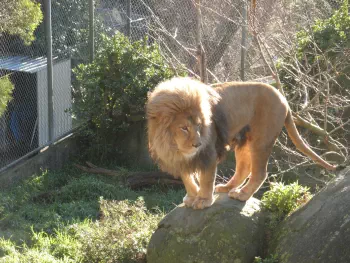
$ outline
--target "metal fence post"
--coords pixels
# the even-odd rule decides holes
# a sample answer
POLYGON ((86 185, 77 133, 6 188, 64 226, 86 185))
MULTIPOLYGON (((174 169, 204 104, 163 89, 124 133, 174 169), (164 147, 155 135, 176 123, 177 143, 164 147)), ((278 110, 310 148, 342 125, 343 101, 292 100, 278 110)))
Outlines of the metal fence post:
POLYGON ((49 142, 52 142, 54 139, 54 117, 53 115, 54 111, 53 106, 53 70, 52 47, 52 29, 51 6, 51 0, 47 0, 45 3, 45 32, 46 36, 47 54, 47 83, 48 93, 47 91, 48 97, 48 122, 49 138, 49 142))
POLYGON ((243 1, 242 12, 242 30, 241 49, 241 62, 240 77, 242 81, 245 81, 245 66, 246 50, 246 46, 247 28, 247 1, 245 0, 243 1))
POLYGON ((95 50, 94 43, 94 37, 95 39, 94 32, 94 0, 89 0, 89 53, 90 63, 92 63, 94 59, 94 48, 95 50))
POLYGON ((126 33, 129 39, 131 35, 131 0, 127 0, 127 6, 126 10, 127 14, 127 18, 126 33))

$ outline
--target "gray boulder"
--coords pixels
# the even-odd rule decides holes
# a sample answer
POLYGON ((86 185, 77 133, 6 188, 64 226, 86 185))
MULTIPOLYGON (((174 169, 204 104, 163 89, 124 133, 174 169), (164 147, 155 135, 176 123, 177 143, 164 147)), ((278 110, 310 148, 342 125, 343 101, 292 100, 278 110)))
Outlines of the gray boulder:
POLYGON ((194 210, 180 205, 168 214, 159 224, 158 228, 153 235, 150 241, 147 251, 147 263, 252 263, 255 256, 261 255, 264 237, 264 216, 260 210, 260 203, 257 199, 253 198, 244 203, 228 198, 227 194, 218 194, 215 203, 209 208, 202 210, 194 210))
POLYGON ((310 202, 290 216, 282 225, 279 229, 272 243, 272 252, 278 256, 280 263, 350 263, 350 167, 344 170, 330 183, 316 195, 312 198, 310 202))

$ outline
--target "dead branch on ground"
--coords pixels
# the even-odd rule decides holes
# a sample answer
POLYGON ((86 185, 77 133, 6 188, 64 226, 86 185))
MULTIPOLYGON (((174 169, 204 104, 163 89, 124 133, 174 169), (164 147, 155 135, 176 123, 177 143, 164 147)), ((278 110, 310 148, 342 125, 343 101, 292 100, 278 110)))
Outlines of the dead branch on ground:
MULTIPOLYGON (((128 174, 126 181, 126 185, 132 189, 140 189, 140 188, 157 184, 161 184, 175 186, 183 185, 183 182, 179 179, 177 179, 167 173, 156 171, 151 171, 149 172, 133 172, 128 174)), ((112 176, 121 176, 124 172, 120 171, 112 170, 99 167, 87 161, 85 166, 78 164, 74 164, 74 166, 83 171, 89 173, 105 175, 112 176)))

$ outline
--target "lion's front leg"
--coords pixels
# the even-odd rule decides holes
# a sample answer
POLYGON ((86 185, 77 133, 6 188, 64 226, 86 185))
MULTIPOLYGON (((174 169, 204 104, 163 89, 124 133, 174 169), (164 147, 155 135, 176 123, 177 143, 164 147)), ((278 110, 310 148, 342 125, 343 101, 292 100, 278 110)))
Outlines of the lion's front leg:
POLYGON ((211 167, 207 168, 205 171, 201 171, 199 178, 199 182, 200 186, 198 194, 192 205, 193 209, 203 209, 212 205, 214 201, 214 196, 213 198, 215 180, 216 172, 216 164, 211 167))
POLYGON ((199 189, 198 185, 197 184, 194 179, 194 175, 186 174, 182 176, 181 177, 181 178, 183 182, 187 193, 185 197, 183 199, 183 203, 184 203, 186 207, 192 207, 194 201, 197 196, 199 189))

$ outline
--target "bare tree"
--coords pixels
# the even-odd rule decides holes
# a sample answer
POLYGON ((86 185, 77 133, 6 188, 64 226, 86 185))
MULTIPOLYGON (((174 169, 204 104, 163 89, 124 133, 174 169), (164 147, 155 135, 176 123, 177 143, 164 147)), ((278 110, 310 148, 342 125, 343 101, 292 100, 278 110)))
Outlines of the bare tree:
MULTIPOLYGON (((335 8, 339 7, 338 3, 327 0, 299 0, 295 1, 283 0, 256 0, 248 1, 248 15, 249 19, 247 40, 244 47, 246 52, 245 71, 246 79, 258 79, 275 85, 286 97, 292 109, 295 122, 299 127, 302 134, 310 143, 317 152, 325 154, 325 158, 332 159, 341 162, 348 159, 349 137, 347 133, 350 121, 345 117, 350 98, 348 89, 338 81, 337 72, 340 68, 349 66, 345 56, 339 56, 334 60, 329 60, 326 67, 320 63, 303 63, 297 55, 297 34, 302 29, 307 30, 312 28, 316 19, 324 19, 331 16, 335 8), (286 78, 281 77, 281 71, 287 72, 293 80, 290 84, 286 78)), ((198 69, 198 45, 200 44, 206 56, 206 71, 209 83, 226 81, 239 80, 241 40, 241 29, 243 25, 242 7, 246 0, 180 0, 176 1, 170 0, 159 1, 155 0, 135 0, 134 4, 141 10, 147 22, 148 33, 150 40, 156 42, 160 45, 163 55, 169 63, 175 66, 181 64, 187 69, 190 75, 200 79, 200 73, 198 69), (200 22, 197 15, 199 7, 201 13, 200 22)), ((276 145, 276 153, 271 160, 276 173, 281 173, 297 167, 308 167, 311 163, 304 157, 295 151, 287 138, 286 134, 282 133, 276 145)), ((315 49, 310 51, 314 56, 327 58, 330 50, 321 50, 314 41, 315 49)), ((345 50, 341 51, 346 54, 345 50)))
MULTIPOLYGON (((327 3, 316 8, 316 1, 299 1, 300 6, 286 5, 281 1, 276 7, 280 9, 274 13, 273 21, 267 22, 273 28, 267 29, 259 24, 262 14, 267 12, 261 5, 254 20, 256 24, 251 27, 251 33, 254 38, 256 50, 253 46, 252 54, 257 57, 262 67, 266 69, 273 78, 277 88, 285 95, 292 109, 295 122, 302 129, 304 137, 311 141, 313 145, 317 145, 317 150, 339 163, 349 159, 348 150, 349 146, 347 132, 350 121, 344 114, 350 101, 349 90, 339 80, 339 72, 345 72, 345 68, 349 67, 350 61, 345 55, 344 50, 337 48, 325 50, 321 49, 313 38, 312 29, 316 18, 325 18, 331 15, 331 10, 327 3), (296 34, 303 27, 309 33, 310 45, 314 48, 301 55, 296 40, 296 34), (309 64, 307 57, 318 58, 309 64), (281 73, 288 76, 281 81, 280 77, 281 73), (331 59, 330 52, 337 59, 331 59), (319 12, 326 9, 328 13, 319 12)), ((307 161, 300 162, 301 156, 290 147, 286 139, 285 133, 276 145, 280 148, 279 154, 273 161, 284 159, 287 165, 278 164, 278 174, 299 166, 307 165, 307 161), (284 155, 292 153, 300 158, 289 158, 284 155)), ((344 78, 350 78, 344 74, 344 78)))

